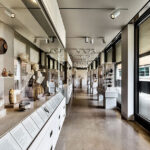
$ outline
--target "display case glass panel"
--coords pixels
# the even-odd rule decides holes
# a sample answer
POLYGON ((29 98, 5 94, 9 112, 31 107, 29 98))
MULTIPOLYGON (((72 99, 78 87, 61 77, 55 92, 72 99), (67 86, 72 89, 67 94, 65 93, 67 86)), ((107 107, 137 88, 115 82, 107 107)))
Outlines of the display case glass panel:
POLYGON ((138 56, 139 61, 138 68, 138 108, 139 112, 138 113, 144 118, 146 118, 146 120, 150 120, 150 40, 149 42, 150 36, 150 18, 147 19, 139 25, 139 52, 138 56))

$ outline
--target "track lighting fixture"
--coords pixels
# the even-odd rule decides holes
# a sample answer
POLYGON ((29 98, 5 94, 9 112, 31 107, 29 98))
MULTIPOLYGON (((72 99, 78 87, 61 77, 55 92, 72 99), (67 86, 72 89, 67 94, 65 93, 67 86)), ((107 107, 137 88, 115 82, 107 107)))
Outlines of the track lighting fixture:
POLYGON ((30 0, 34 3, 37 4, 37 0, 30 0))
POLYGON ((80 50, 79 49, 75 50, 78 52, 76 53, 80 53, 80 50))
POLYGON ((103 45, 104 44, 106 44, 106 42, 105 38, 102 38, 103 45))
POLYGON ((112 13, 110 17, 112 18, 110 19, 115 19, 120 16, 120 9, 115 9, 112 13))
POLYGON ((35 39, 34 37, 33 43, 36 43, 37 41, 36 37, 35 39))
POLYGON ((55 39, 56 38, 52 36, 52 37, 49 38, 50 42, 53 43, 54 43, 55 39))
POLYGON ((49 44, 49 39, 45 39, 46 44, 49 44))
POLYGON ((94 38, 91 38, 91 44, 94 44, 94 38))
POLYGON ((85 43, 89 43, 89 38, 87 37, 85 37, 85 43))
POLYGON ((6 14, 11 18, 15 18, 15 14, 8 10, 5 10, 5 14, 6 14))

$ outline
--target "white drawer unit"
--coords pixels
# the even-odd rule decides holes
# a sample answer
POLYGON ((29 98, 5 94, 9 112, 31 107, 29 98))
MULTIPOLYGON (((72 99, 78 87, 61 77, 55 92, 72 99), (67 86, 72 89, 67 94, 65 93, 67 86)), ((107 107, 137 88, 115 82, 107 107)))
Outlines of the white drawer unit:
POLYGON ((4 136, 0 139, 0 150, 50 150, 54 150, 64 121, 66 112, 66 101, 64 97, 61 93, 59 93, 51 99, 44 104, 29 116, 26 118, 14 128, 4 136))
POLYGON ((41 118, 37 113, 38 112, 35 112, 30 115, 31 118, 35 123, 37 125, 40 130, 44 124, 44 122, 41 118))
POLYGON ((39 131, 39 128, 38 127, 30 117, 26 118, 22 123, 22 124, 31 136, 33 138, 35 138, 39 131))
POLYGON ((15 128, 10 131, 10 132, 12 136, 16 141, 20 147, 24 150, 26 150, 27 149, 29 144, 32 142, 32 138, 27 131, 23 126, 21 123, 20 124, 15 127, 15 128))
POLYGON ((7 134, 3 137, 0 139, 0 150, 21 150, 21 147, 19 146, 9 132, 8 134, 7 134))

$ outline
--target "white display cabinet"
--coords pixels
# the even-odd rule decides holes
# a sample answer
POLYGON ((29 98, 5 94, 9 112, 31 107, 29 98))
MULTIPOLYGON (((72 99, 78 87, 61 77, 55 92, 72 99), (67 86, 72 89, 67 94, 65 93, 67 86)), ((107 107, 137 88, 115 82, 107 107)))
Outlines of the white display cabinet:
POLYGON ((115 63, 106 63, 104 64, 99 67, 98 76, 99 80, 98 78, 98 96, 102 95, 103 97, 103 105, 105 108, 106 109, 111 109, 115 108, 117 103, 116 104, 116 100, 118 96, 118 95, 117 91, 115 87, 115 63))
POLYGON ((90 93, 91 81, 91 77, 90 79, 91 73, 91 71, 88 71, 87 76, 87 93, 90 93))
POLYGON ((94 69, 96 70, 93 70, 92 79, 92 83, 91 84, 92 88, 92 92, 94 95, 97 94, 98 82, 98 69, 94 69))
POLYGON ((56 146, 57 141, 66 116, 66 98, 60 93, 58 93, 49 100, 34 112, 31 114, 10 131, 0 139, 0 150, 50 150, 54 150, 56 146))

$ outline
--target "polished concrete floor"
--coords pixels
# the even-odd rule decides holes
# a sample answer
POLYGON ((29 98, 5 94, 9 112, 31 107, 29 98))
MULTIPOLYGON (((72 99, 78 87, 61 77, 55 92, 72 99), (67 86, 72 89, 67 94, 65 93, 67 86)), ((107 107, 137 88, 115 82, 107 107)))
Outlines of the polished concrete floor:
POLYGON ((73 96, 73 100, 69 107, 70 107, 67 112, 67 117, 66 119, 59 138, 56 148, 56 150, 150 150, 150 135, 141 127, 137 124, 133 122, 128 122, 122 119, 121 118, 119 111, 115 110, 105 110, 101 108, 97 107, 97 102, 93 100, 92 96, 86 94, 86 92, 79 90, 77 90, 73 96))

